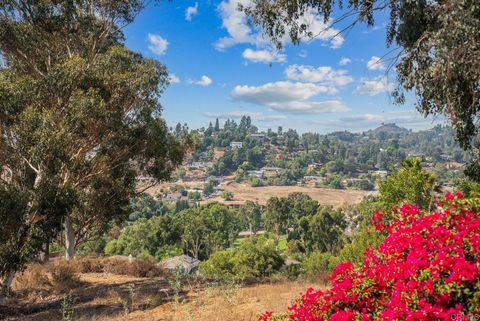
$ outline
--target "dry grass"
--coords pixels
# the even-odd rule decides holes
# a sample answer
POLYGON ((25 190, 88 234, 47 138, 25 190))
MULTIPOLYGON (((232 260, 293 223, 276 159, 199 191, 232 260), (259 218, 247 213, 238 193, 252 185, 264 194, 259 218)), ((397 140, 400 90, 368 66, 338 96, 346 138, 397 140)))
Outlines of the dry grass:
POLYGON ((159 266, 157 266, 154 260, 135 259, 130 263, 126 257, 113 257, 87 257, 78 259, 70 262, 78 273, 106 273, 120 275, 125 275, 137 277, 166 277, 166 271, 159 266))
MULTIPOLYGON (((338 207, 345 205, 356 204, 360 202, 364 197, 372 193, 368 191, 356 190, 351 189, 343 190, 323 188, 319 188, 304 186, 275 186, 253 187, 246 183, 237 183, 232 180, 234 178, 230 177, 224 177, 225 181, 220 186, 221 189, 232 192, 234 195, 235 200, 244 201, 256 201, 263 205, 267 203, 268 199, 274 196, 281 197, 285 197, 292 193, 297 192, 303 193, 309 195, 312 199, 317 200, 320 204, 338 207)), ((181 185, 187 188, 203 188, 204 181, 190 181, 179 183, 163 183, 149 188, 146 192, 152 195, 156 195, 163 188, 167 188, 178 185, 181 185)), ((202 203, 216 202, 224 202, 223 198, 219 197, 209 199, 202 203)))
POLYGON ((31 264, 22 272, 17 274, 12 285, 13 291, 22 296, 29 296, 35 299, 45 295, 65 293, 81 285, 80 277, 74 266, 62 260, 60 260, 49 264, 41 264, 37 263, 31 264))
MULTIPOLYGON (((189 321, 193 320, 198 321, 257 321, 260 313, 266 310, 272 311, 276 313, 282 313, 286 312, 286 308, 308 288, 313 284, 301 282, 285 281, 271 284, 262 284, 239 288, 231 287, 225 287, 207 288, 189 291, 183 302, 171 302, 146 311, 136 311, 127 315, 115 317, 106 317, 97 319, 103 321, 132 321, 136 320, 153 321, 189 321)), ((312 285, 317 288, 322 288, 318 285, 312 285)))
MULTIPOLYGON (((361 199, 372 192, 357 190, 341 190, 333 189, 298 186, 275 186, 253 187, 245 183, 237 183, 233 182, 229 184, 222 184, 221 188, 234 194, 235 200, 245 201, 247 200, 256 201, 264 205, 266 204, 269 198, 274 196, 281 197, 285 197, 292 193, 298 192, 306 194, 323 205, 329 205, 337 207, 348 204, 355 204, 360 202, 361 199)), ((222 198, 208 200, 210 201, 223 201, 222 198)))
POLYGON ((61 306, 64 294, 70 293, 74 300, 74 313, 76 321, 122 321, 145 320, 182 321, 244 321, 257 320, 259 314, 264 311, 285 312, 285 308, 296 298, 310 286, 322 288, 321 284, 314 284, 301 281, 279 281, 267 284, 260 284, 242 287, 233 285, 212 287, 195 278, 183 278, 182 289, 176 293, 171 287, 171 281, 165 277, 143 277, 106 273, 113 261, 119 265, 118 270, 131 271, 138 275, 148 275, 149 268, 128 270, 128 264, 135 265, 121 258, 87 258, 68 262, 59 260, 42 265, 38 264, 29 265, 25 272, 16 276, 14 283, 15 296, 8 306, 0 306, 0 320, 17 321, 55 321, 63 319, 61 306))

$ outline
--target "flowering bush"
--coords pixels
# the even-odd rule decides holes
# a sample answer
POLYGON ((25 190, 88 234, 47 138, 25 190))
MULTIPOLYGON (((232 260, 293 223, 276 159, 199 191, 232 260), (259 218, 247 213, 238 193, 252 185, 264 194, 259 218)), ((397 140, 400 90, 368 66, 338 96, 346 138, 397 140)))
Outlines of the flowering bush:
MULTIPOLYGON (((477 201, 463 199, 461 192, 455 195, 447 193, 444 199, 438 201, 438 211, 431 213, 422 213, 416 206, 405 205, 386 214, 378 212, 374 215, 372 223, 379 229, 386 229, 388 236, 376 249, 366 251, 362 266, 356 268, 349 261, 339 264, 330 277, 332 284, 331 288, 325 292, 308 289, 302 297, 289 308, 290 314, 289 319, 299 321, 341 320, 345 321, 362 320, 469 320, 468 316, 480 316, 480 272, 479 268, 480 248, 480 217, 477 207, 477 201)), ((274 320, 264 313, 262 320, 274 320)))

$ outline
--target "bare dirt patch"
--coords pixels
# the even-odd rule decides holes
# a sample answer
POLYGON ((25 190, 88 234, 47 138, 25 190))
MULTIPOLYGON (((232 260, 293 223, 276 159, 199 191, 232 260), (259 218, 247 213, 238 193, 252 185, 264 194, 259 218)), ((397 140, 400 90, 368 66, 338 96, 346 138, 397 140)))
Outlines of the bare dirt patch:
MULTIPOLYGON (((364 197, 372 193, 372 192, 357 190, 342 190, 310 187, 298 186, 275 186, 253 187, 243 183, 230 182, 232 183, 220 185, 222 189, 232 192, 234 195, 235 200, 244 201, 256 201, 263 205, 265 205, 270 197, 276 196, 279 197, 285 197, 292 193, 298 192, 306 194, 323 205, 329 205, 337 207, 343 205, 359 203, 364 197)), ((224 201, 220 198, 209 199, 208 202, 215 201, 224 201)))

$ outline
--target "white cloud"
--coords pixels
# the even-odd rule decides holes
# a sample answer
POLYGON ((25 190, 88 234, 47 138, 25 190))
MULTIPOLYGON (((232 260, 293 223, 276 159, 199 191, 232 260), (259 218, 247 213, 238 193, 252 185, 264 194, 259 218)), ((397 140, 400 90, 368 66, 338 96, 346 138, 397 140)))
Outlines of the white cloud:
MULTIPOLYGON (((226 29, 228 33, 227 37, 220 38, 214 45, 217 50, 223 50, 237 44, 251 44, 260 47, 264 47, 269 43, 268 39, 265 39, 260 31, 248 24, 246 15, 238 9, 239 4, 247 7, 252 4, 252 0, 223 0, 218 7, 222 23, 222 27, 226 29)), ((339 34, 339 30, 332 28, 330 23, 325 23, 322 17, 317 14, 313 11, 309 11, 299 19, 298 23, 307 25, 314 36, 313 38, 305 38, 304 41, 313 41, 317 40, 333 48, 338 48, 343 44, 344 38, 339 34)), ((282 42, 285 44, 289 42, 288 36, 285 36, 282 42)), ((286 33, 288 35, 288 29, 286 33)))
POLYGON ((339 65, 344 66, 351 63, 351 59, 346 57, 344 57, 339 61, 339 65))
POLYGON ((253 50, 249 48, 248 48, 243 51, 242 57, 246 59, 255 63, 259 63, 259 62, 263 63, 284 62, 286 61, 286 55, 266 50, 253 50))
POLYGON ((298 114, 306 114, 329 113, 344 112, 349 110, 344 104, 344 103, 338 100, 329 100, 325 101, 298 101, 286 102, 272 103, 268 106, 273 110, 298 114))
POLYGON ((195 5, 193 6, 188 7, 185 11, 185 20, 190 21, 191 21, 193 16, 198 14, 198 2, 195 2, 195 5))
POLYGON ((285 75, 290 79, 305 82, 310 82, 319 83, 330 86, 343 86, 353 81, 352 77, 348 76, 346 70, 335 70, 331 67, 327 66, 322 66, 315 68, 311 66, 303 65, 295 65, 288 66, 285 71, 285 75))
POLYGON ((175 74, 171 73, 169 75, 169 80, 170 84, 177 84, 181 82, 179 76, 178 78, 175 74))
POLYGON ((385 121, 385 116, 377 114, 363 114, 359 115, 356 115, 340 118, 340 121, 345 122, 351 123, 364 122, 368 122, 379 123, 385 121))
POLYGON ((257 104, 266 105, 273 103, 284 102, 289 102, 299 100, 306 100, 321 93, 336 93, 335 89, 330 87, 318 85, 311 83, 307 83, 284 81, 277 81, 279 82, 269 83, 259 86, 236 86, 233 91, 233 98, 239 100, 257 104))
POLYGON ((205 75, 204 75, 198 80, 193 80, 189 79, 187 83, 194 84, 206 87, 211 85, 213 83, 212 79, 205 75))
POLYGON ((367 68, 370 70, 384 70, 385 68, 384 64, 382 63, 381 58, 376 56, 372 56, 370 60, 367 63, 367 68))
POLYGON ((148 45, 149 50, 155 54, 159 55, 163 55, 165 54, 168 47, 169 43, 167 40, 156 34, 150 34, 149 32, 148 36, 148 40, 149 46, 148 45))
POLYGON ((243 111, 233 111, 229 112, 217 112, 219 113, 212 112, 208 112, 204 113, 205 116, 210 118, 229 119, 239 119, 245 116, 250 116, 252 119, 263 122, 271 122, 283 120, 287 118, 285 115, 265 115, 261 113, 257 112, 243 111))
POLYGON ((363 78, 361 80, 361 84, 354 90, 353 95, 363 95, 374 96, 383 93, 388 92, 393 90, 393 85, 388 81, 387 77, 383 76, 384 77, 377 77, 373 79, 369 79, 363 78))
POLYGON ((334 94, 338 91, 333 87, 310 83, 283 81, 277 81, 279 82, 269 83, 259 86, 236 86, 232 93, 233 99, 237 100, 265 106, 273 110, 292 113, 303 114, 309 114, 331 112, 339 112, 348 110, 342 102, 336 100, 320 101, 310 101, 309 99, 319 94, 325 93, 328 94, 334 94))

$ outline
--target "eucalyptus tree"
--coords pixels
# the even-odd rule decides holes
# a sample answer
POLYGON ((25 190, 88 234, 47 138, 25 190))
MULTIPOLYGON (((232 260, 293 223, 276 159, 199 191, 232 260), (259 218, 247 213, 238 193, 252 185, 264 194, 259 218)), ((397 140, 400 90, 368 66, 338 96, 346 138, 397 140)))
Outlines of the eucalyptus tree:
POLYGON ((474 158, 467 168, 467 174, 478 181, 480 177, 480 142, 478 138, 480 126, 478 119, 480 115, 480 40, 480 2, 476 0, 439 1, 417 0, 408 1, 396 0, 387 1, 381 0, 326 0, 322 1, 302 0, 294 1, 250 0, 240 7, 251 19, 254 24, 259 25, 279 49, 289 37, 294 44, 320 36, 309 24, 313 17, 324 19, 328 26, 339 26, 340 32, 349 30, 359 23, 364 23, 372 27, 376 22, 375 17, 376 12, 386 12, 390 17, 386 30, 386 44, 393 47, 382 59, 391 62, 391 66, 395 65, 398 85, 392 95, 399 104, 405 101, 405 92, 412 92, 417 96, 416 108, 425 115, 446 115, 455 129, 456 137, 463 148, 471 152, 474 158), (336 20, 331 19, 332 12, 339 7, 345 10, 338 10, 336 20))
POLYGON ((15 194, 26 200, 25 206, 15 206, 9 211, 0 211, 1 220, 17 230, 1 246, 13 241, 11 256, 23 253, 16 264, 1 263, 0 277, 21 267, 22 263, 39 248, 31 246, 34 239, 55 235, 61 228, 65 233, 66 258, 73 258, 76 244, 87 237, 95 228, 101 228, 111 221, 126 218, 129 198, 137 192, 136 176, 147 175, 159 180, 167 179, 175 167, 182 161, 189 137, 175 138, 161 117, 161 108, 158 99, 168 84, 168 73, 163 65, 129 50, 124 44, 123 28, 130 23, 145 5, 140 0, 50 0, 40 1, 18 0, 0 0, 0 50, 3 66, 0 70, 0 167, 1 171, 0 190, 5 194, 15 194))

